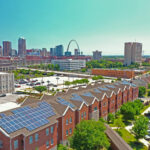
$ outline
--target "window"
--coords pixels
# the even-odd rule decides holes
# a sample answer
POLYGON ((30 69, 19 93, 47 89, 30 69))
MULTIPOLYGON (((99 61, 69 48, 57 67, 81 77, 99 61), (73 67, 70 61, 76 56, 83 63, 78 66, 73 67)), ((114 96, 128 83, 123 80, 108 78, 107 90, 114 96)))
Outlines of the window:
POLYGON ((49 147, 49 141, 46 142, 46 147, 49 147))
POLYGON ((3 148, 3 143, 0 139, 0 148, 3 148))
POLYGON ((72 133, 72 129, 70 127, 69 131, 71 135, 72 133))
POLYGON ((46 130, 46 134, 48 137, 49 133, 49 128, 47 128, 46 130))
POLYGON ((72 123, 72 117, 70 117, 70 123, 72 123))
POLYGON ((106 102, 104 102, 103 105, 104 107, 106 104, 106 102))
POLYGON ((66 125, 68 125, 68 119, 66 119, 66 125))
POLYGON ((98 110, 97 109, 97 107, 94 107, 94 111, 98 110))
POLYGON ((35 140, 37 143, 38 139, 38 134, 36 132, 35 136, 35 140))
POLYGON ((55 144, 54 143, 54 141, 52 137, 51 139, 51 145, 55 144))
POLYGON ((51 126, 51 134, 54 132, 54 128, 55 127, 51 126))
POLYGON ((86 112, 84 112, 84 117, 86 117, 86 112))
POLYGON ((84 115, 82 112, 81 117, 83 120, 84 115))
POLYGON ((33 137, 31 135, 29 138, 29 144, 32 144, 33 142, 33 137))
POLYGON ((17 149, 18 147, 18 140, 15 140, 14 143, 14 149, 17 149))
POLYGON ((68 136, 68 130, 66 130, 66 136, 68 136))

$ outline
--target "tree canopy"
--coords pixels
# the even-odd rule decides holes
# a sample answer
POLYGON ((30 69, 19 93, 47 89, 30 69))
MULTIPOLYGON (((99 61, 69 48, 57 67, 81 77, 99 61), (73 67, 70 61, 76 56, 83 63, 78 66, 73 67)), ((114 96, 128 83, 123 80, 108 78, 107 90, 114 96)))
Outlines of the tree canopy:
POLYGON ((110 145, 109 141, 105 133, 105 129, 106 129, 103 122, 99 121, 98 122, 93 120, 89 120, 85 121, 85 120, 79 124, 77 125, 73 135, 70 140, 71 147, 77 150, 100 150, 102 148, 108 148, 110 145))
POLYGON ((34 89, 39 92, 42 93, 42 92, 47 90, 46 86, 35 86, 34 89))
POLYGON ((136 100, 133 102, 129 102, 125 104, 122 105, 121 110, 122 115, 123 113, 123 118, 126 120, 130 120, 134 119, 135 115, 139 115, 140 113, 140 111, 144 106, 140 100, 136 100))
POLYGON ((144 116, 141 116, 135 121, 134 126, 132 129, 134 133, 137 140, 141 138, 143 138, 148 134, 147 129, 148 131, 148 126, 149 122, 148 118, 144 116))
POLYGON ((139 88, 139 97, 143 97, 146 93, 146 88, 142 86, 140 87, 139 88))

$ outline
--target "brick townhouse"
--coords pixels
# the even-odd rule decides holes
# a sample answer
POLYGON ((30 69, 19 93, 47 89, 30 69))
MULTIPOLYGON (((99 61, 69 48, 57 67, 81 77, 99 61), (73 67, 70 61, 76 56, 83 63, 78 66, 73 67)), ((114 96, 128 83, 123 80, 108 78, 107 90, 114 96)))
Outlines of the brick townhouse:
POLYGON ((109 84, 103 83, 99 84, 89 85, 84 88, 74 89, 70 89, 65 93, 58 93, 54 96, 50 96, 46 95, 42 96, 40 100, 36 100, 36 101, 32 98, 27 98, 24 102, 21 107, 15 109, 0 113, 0 150, 56 150, 58 144, 69 145, 68 137, 72 135, 76 125, 83 120, 93 119, 97 120, 101 117, 107 119, 108 113, 114 113, 119 110, 122 104, 126 103, 128 101, 132 101, 138 98, 138 89, 135 85, 125 81, 126 82, 120 82, 109 84))

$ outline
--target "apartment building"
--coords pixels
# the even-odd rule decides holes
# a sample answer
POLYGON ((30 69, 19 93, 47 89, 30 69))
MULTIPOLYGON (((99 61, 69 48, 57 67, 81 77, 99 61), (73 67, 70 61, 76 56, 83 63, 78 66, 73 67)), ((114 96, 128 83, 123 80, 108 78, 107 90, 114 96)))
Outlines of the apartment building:
POLYGON ((77 124, 84 120, 94 119, 97 120, 101 117, 107 119, 108 112, 114 113, 119 110, 122 104, 126 103, 128 100, 132 101, 138 98, 138 87, 133 84, 125 81, 109 84, 103 83, 99 84, 89 85, 85 88, 73 89, 69 89, 66 93, 62 93, 58 92, 55 96, 45 95, 39 100, 34 101, 29 98, 27 98, 20 108, 15 109, 0 113, 0 150, 56 150, 58 144, 69 145, 68 138, 72 135, 76 125, 77 124), (134 96, 132 95, 134 91, 134 96))
POLYGON ((127 42, 129 43, 125 43, 124 54, 124 65, 128 65, 127 66, 132 64, 133 63, 140 63, 141 65, 142 61, 142 43, 132 42, 127 42))
POLYGON ((14 92, 14 74, 12 73, 8 73, 0 72, 0 94, 3 94, 10 93, 14 92))

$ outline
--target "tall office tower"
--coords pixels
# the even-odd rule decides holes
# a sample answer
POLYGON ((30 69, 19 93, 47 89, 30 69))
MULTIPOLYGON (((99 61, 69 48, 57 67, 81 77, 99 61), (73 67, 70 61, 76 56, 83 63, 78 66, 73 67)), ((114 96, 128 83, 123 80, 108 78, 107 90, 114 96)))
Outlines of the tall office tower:
POLYGON ((26 53, 26 39, 22 38, 19 38, 18 41, 18 56, 23 57, 25 57, 26 53))
POLYGON ((58 45, 59 46, 56 46, 55 50, 56 52, 56 56, 63 56, 64 50, 64 49, 63 45, 58 45))
POLYGON ((11 46, 11 42, 9 41, 3 41, 3 56, 11 56, 12 49, 11 46))
POLYGON ((55 56, 55 48, 50 48, 50 56, 55 56))
POLYGON ((1 45, 0 48, 0 56, 3 56, 3 50, 1 45))
POLYGON ((77 56, 81 55, 80 54, 79 50, 77 49, 74 50, 74 55, 77 56))
POLYGON ((102 57, 102 51, 101 51, 95 50, 97 51, 93 51, 93 59, 96 60, 100 60, 102 57))
POLYGON ((124 52, 124 65, 128 66, 132 64, 133 63, 140 63, 141 65, 142 59, 142 43, 132 42, 127 42, 129 43, 125 43, 124 52))

